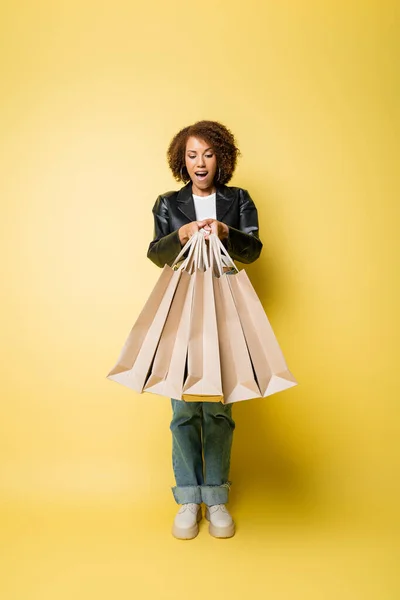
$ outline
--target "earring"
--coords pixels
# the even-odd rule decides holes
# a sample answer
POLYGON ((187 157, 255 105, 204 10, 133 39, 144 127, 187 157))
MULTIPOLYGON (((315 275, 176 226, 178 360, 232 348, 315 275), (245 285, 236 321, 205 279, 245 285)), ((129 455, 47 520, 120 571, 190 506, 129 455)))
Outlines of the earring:
POLYGON ((221 179, 221 170, 219 166, 218 175, 217 181, 220 181, 221 179))
POLYGON ((186 177, 184 177, 183 172, 183 165, 180 170, 180 173, 181 179, 184 183, 186 181, 186 177))

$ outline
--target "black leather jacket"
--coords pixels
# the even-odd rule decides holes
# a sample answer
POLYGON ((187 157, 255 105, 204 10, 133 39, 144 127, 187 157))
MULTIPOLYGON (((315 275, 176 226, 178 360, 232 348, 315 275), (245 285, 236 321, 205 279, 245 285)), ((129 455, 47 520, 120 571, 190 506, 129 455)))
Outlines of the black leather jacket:
MULTIPOLYGON (((216 184, 216 212, 217 220, 226 223, 229 228, 229 235, 224 243, 231 258, 242 263, 251 263, 259 257, 262 247, 262 243, 259 238, 258 216, 256 207, 248 192, 242 188, 216 184)), ((178 231, 181 226, 196 220, 195 208, 192 193, 192 182, 190 182, 178 191, 170 191, 158 196, 153 208, 154 222, 154 239, 149 245, 147 257, 158 266, 163 268, 165 264, 172 265, 181 248, 178 231)))

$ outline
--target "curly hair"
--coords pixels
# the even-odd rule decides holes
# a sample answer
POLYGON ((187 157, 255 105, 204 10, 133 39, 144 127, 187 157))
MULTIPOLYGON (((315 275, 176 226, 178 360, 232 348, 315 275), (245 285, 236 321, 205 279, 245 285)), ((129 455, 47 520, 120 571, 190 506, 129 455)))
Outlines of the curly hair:
POLYGON ((203 140, 210 144, 214 150, 216 156, 218 169, 216 182, 223 184, 228 183, 232 177, 240 151, 236 144, 235 137, 229 129, 217 121, 202 120, 184 128, 175 135, 170 143, 167 153, 167 158, 169 166, 175 179, 184 183, 190 182, 190 178, 185 163, 185 153, 187 140, 192 136, 203 140))

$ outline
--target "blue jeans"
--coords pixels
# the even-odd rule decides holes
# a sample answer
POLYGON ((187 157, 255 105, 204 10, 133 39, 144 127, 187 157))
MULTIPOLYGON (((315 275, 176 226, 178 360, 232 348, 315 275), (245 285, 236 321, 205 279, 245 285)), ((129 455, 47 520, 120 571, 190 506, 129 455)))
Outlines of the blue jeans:
POLYGON ((227 502, 231 482, 228 481, 233 434, 235 423, 232 418, 232 404, 225 405, 220 402, 188 402, 172 399, 173 416, 170 427, 172 434, 172 461, 176 484, 172 489, 177 504, 194 503, 199 504, 203 502, 207 505, 223 504, 227 502))

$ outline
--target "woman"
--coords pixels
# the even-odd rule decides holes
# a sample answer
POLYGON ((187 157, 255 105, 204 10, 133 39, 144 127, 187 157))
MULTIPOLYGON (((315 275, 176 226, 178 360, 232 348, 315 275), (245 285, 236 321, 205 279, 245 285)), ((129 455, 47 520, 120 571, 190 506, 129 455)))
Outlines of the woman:
MULTIPOLYGON (((259 257, 262 247, 259 234, 257 210, 248 192, 242 188, 226 186, 234 172, 239 152, 233 134, 223 125, 214 121, 200 121, 179 131, 171 141, 167 154, 169 166, 175 179, 187 184, 178 191, 166 192, 158 197, 153 208, 154 222, 154 239, 149 245, 148 256, 159 268, 172 263, 188 239, 200 229, 204 229, 206 240, 211 232, 219 237, 233 259, 243 263, 251 263, 259 257)), ((182 505, 175 518, 172 531, 174 536, 181 539, 192 539, 198 534, 198 523, 202 518, 201 503, 206 504, 206 517, 210 522, 209 533, 216 537, 226 538, 234 535, 234 522, 226 507, 230 485, 228 480, 233 433, 235 425, 232 415, 232 405, 212 402, 186 402, 171 398, 173 413, 171 424, 172 438, 172 459, 176 485, 172 490, 176 502, 182 505)))

